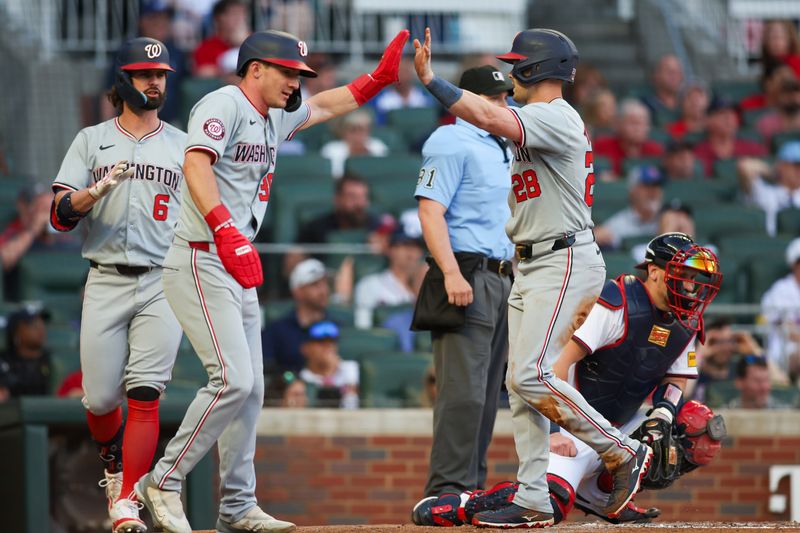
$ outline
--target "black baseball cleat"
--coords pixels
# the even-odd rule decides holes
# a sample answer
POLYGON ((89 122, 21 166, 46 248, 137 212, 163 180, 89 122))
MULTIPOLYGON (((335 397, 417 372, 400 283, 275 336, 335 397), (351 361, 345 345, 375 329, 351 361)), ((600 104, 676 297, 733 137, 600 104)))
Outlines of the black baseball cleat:
POLYGON ((417 503, 413 509, 411 517, 412 521, 415 525, 449 527, 462 525, 465 521, 463 513, 463 503, 469 497, 469 493, 463 493, 462 495, 452 494, 444 494, 438 497, 434 496, 424 498, 417 503))
POLYGON ((594 508, 584 501, 578 498, 575 503, 575 507, 579 509, 588 515, 596 516, 612 524, 635 523, 642 524, 650 522, 661 514, 661 510, 655 507, 646 509, 639 507, 632 501, 628 502, 625 508, 616 518, 611 518, 605 515, 601 510, 594 508))
POLYGON ((617 518, 625 509, 627 505, 633 498, 639 489, 641 480, 646 473, 652 459, 653 451, 647 444, 641 443, 636 455, 626 463, 622 464, 612 473, 613 479, 613 487, 608 499, 605 511, 609 518, 617 518))
POLYGON ((486 490, 479 490, 472 493, 467 501, 463 504, 465 523, 471 523, 473 516, 482 512, 501 509, 511 504, 519 486, 519 483, 508 481, 503 481, 486 490))
POLYGON ((540 528, 554 525, 554 516, 552 513, 533 510, 528 509, 512 503, 506 507, 496 510, 479 513, 473 517, 472 524, 479 527, 507 528, 540 528))

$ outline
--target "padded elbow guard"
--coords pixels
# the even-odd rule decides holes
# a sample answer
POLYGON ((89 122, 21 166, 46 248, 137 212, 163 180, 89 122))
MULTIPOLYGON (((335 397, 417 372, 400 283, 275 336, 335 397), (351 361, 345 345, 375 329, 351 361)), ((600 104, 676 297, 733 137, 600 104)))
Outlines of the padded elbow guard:
POLYGON ((77 224, 86 214, 75 210, 71 202, 72 190, 63 195, 59 202, 55 206, 54 212, 55 214, 55 219, 51 221, 54 228, 60 231, 68 231, 74 228, 77 224))

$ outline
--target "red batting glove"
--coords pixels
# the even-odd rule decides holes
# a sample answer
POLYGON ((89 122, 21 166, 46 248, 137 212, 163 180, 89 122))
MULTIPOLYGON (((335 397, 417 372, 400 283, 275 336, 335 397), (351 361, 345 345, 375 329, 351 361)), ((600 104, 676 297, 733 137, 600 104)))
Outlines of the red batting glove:
POLYGON ((234 226, 230 213, 224 205, 220 204, 206 214, 205 219, 213 233, 218 255, 226 271, 244 288, 251 288, 263 284, 263 273, 260 259, 258 254, 251 242, 234 226))
POLYGON ((372 74, 363 74, 346 86, 353 95, 359 107, 376 95, 386 86, 398 81, 399 64, 404 46, 408 39, 410 34, 408 30, 401 30, 386 48, 377 67, 372 74))

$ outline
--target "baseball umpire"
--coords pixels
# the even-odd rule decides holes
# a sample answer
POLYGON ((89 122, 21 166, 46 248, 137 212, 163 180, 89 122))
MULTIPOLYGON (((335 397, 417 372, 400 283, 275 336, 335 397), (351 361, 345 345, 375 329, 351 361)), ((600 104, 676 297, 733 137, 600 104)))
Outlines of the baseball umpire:
POLYGON ((548 448, 549 419, 559 423, 592 447, 614 475, 613 489, 607 502, 607 515, 615 516, 622 511, 636 492, 653 453, 648 446, 625 435, 608 423, 574 388, 553 374, 552 366, 577 324, 585 318, 601 291, 605 277, 605 264, 593 237, 591 214, 594 180, 591 144, 579 114, 562 98, 562 82, 573 82, 578 59, 577 48, 564 34, 548 29, 532 29, 521 32, 514 38, 511 52, 497 57, 512 64, 513 98, 524 107, 515 109, 498 107, 435 76, 431 67, 430 32, 427 28, 424 43, 414 40, 416 73, 424 85, 451 113, 488 132, 514 141, 515 149, 509 198, 511 217, 505 229, 515 246, 520 275, 516 278, 509 300, 509 357, 506 383, 509 391, 516 447, 520 463, 518 473, 520 487, 512 503, 503 509, 478 513, 472 523, 492 527, 543 527, 554 523, 546 479, 548 448))
MULTIPOLYGON (((426 508, 440 507, 439 496, 484 488, 487 468, 487 453, 493 431, 508 349, 507 301, 511 286, 511 259, 514 248, 503 230, 510 213, 505 203, 510 187, 509 176, 511 153, 504 141, 458 118, 455 124, 440 127, 428 138, 422 149, 423 161, 415 194, 419 202, 419 216, 424 237, 432 256, 416 308, 417 321, 425 309, 438 314, 438 309, 430 301, 456 306, 458 322, 448 327, 440 324, 431 326, 437 390, 434 412, 433 442, 425 497, 415 507, 411 517, 418 525, 438 525, 426 508)), ((470 90, 496 105, 504 107, 512 83, 491 64, 463 71, 459 86, 470 90)))
POLYGON ((184 169, 185 192, 173 243, 165 259, 164 289, 166 297, 208 373, 209 383, 199 390, 174 438, 169 442, 163 458, 135 486, 137 497, 146 505, 156 524, 171 533, 191 533, 180 499, 181 482, 213 445, 218 444, 220 459, 220 507, 216 530, 222 533, 290 532, 296 526, 266 514, 257 504, 254 464, 256 425, 264 398, 259 306, 255 288, 263 282, 261 262, 251 241, 259 230, 271 194, 278 145, 298 131, 356 109, 378 93, 383 87, 397 80, 400 57, 409 32, 401 31, 390 44, 374 72, 358 77, 348 85, 322 92, 302 103, 299 78, 317 76, 306 64, 307 44, 288 33, 262 30, 251 35, 240 46, 237 71, 242 81, 210 93, 197 103, 190 114, 184 169))
POLYGON ((180 326, 162 293, 162 263, 171 242, 179 208, 186 134, 158 119, 158 108, 164 103, 167 72, 172 71, 166 46, 152 38, 136 38, 124 44, 117 54, 116 83, 107 96, 120 113, 116 118, 80 131, 70 147, 52 186, 55 194, 51 212, 51 226, 60 231, 72 231, 82 219, 87 233, 82 252, 91 265, 85 291, 81 324, 80 351, 88 426, 99 448, 106 475, 100 484, 105 486, 114 533, 139 533, 147 531, 132 497, 133 484, 149 469, 155 452, 159 428, 158 405, 160 395, 169 380, 182 333, 180 326), (127 395, 128 421, 123 424, 121 405, 127 395))

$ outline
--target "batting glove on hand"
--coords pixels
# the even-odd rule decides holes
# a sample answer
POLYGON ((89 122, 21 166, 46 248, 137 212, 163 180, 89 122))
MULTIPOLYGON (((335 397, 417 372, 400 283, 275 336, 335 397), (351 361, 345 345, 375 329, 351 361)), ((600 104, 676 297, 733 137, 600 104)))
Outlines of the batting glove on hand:
POLYGON ((399 66, 402 52, 411 32, 407 30, 401 30, 386 48, 376 69, 370 74, 363 74, 347 85, 359 106, 365 103, 379 93, 384 87, 398 81, 399 75, 399 66))
POLYGON ((226 271, 244 288, 251 288, 263 284, 263 273, 260 259, 258 254, 251 242, 234 226, 230 213, 224 205, 220 204, 210 211, 204 218, 212 230, 218 255, 226 271))
POLYGON ((135 165, 129 165, 127 161, 123 160, 118 162, 106 175, 93 186, 88 189, 89 193, 96 201, 110 192, 123 181, 131 176, 135 170, 135 165))

